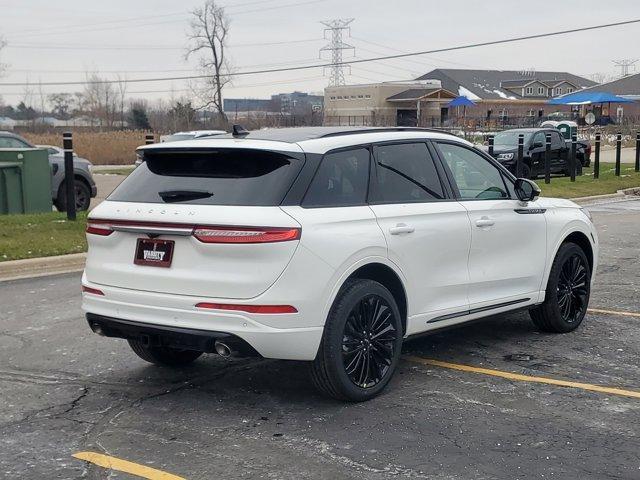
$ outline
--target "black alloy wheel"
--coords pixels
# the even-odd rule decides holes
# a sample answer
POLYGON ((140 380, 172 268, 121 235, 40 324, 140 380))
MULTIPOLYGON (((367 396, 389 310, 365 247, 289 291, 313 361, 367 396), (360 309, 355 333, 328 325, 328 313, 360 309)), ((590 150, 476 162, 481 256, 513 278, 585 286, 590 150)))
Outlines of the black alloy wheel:
POLYGON ((530 316, 536 326, 542 331, 554 333, 567 333, 576 329, 582 322, 586 314, 590 296, 591 278, 591 267, 583 248, 576 244, 567 242, 560 247, 552 265, 546 290, 544 302, 530 310, 530 316))
POLYGON ((577 254, 573 254, 567 258, 561 268, 557 285, 557 298, 558 306, 562 320, 570 324, 582 319, 587 308, 588 300, 588 285, 589 279, 587 275, 588 268, 583 261, 583 257, 577 254))
POLYGON ((342 343, 342 354, 343 364, 348 377, 355 385, 361 388, 369 388, 378 384, 388 372, 395 358, 395 347, 399 333, 395 327, 397 323, 390 305, 381 296, 371 294, 361 299, 350 313, 345 324, 342 343))
POLYGON ((311 378, 316 387, 324 394, 336 399, 357 402, 367 401, 377 396, 386 388, 399 364, 404 333, 402 318, 395 298, 385 286, 375 280, 354 278, 346 281, 337 296, 329 312, 318 352, 310 367, 311 378))

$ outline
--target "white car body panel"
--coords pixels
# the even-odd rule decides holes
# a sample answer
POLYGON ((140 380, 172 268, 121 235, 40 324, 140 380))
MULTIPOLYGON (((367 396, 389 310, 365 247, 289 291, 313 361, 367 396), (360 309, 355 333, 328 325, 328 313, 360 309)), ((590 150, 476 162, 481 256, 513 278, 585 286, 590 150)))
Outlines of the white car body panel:
MULTIPOLYGON (((289 263, 297 247, 298 241, 253 245, 204 244, 192 236, 177 236, 172 238, 175 242, 173 262, 170 273, 161 268, 134 265, 133 258, 137 239, 146 236, 139 233, 117 231, 107 237, 91 236, 92 255, 88 257, 85 268, 88 278, 95 284, 168 293, 205 296, 215 291, 218 298, 250 298, 257 297, 271 286, 289 263), (261 268, 255 268, 258 261, 261 268)), ((106 201, 95 208, 91 215, 91 219, 128 220, 144 218, 147 222, 166 222, 189 225, 265 226, 274 227, 299 227, 298 223, 278 207, 270 207, 142 204, 133 204, 125 202, 106 201)))
POLYGON ((431 202, 423 203, 371 205, 387 241, 389 259, 398 266, 407 278, 406 291, 410 299, 408 311, 409 317, 428 314, 441 315, 462 310, 468 307, 467 293, 469 277, 467 262, 467 256, 470 246, 470 233, 469 222, 466 210, 457 202, 431 202), (390 233, 404 226, 414 230, 409 233, 390 233))
POLYGON ((483 200, 459 202, 467 209, 471 226, 471 248, 468 262, 470 277, 468 294, 471 309, 511 301, 516 297, 520 299, 536 297, 545 267, 547 246, 545 214, 518 214, 515 209, 527 210, 538 207, 534 205, 523 208, 518 200, 483 200))

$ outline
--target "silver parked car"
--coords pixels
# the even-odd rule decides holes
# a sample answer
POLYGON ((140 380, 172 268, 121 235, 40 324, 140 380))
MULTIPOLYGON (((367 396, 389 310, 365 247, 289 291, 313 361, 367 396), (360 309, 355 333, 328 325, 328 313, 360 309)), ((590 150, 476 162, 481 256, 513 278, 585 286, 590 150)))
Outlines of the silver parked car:
MULTIPOLYGON (((66 211, 66 201, 64 181, 64 153, 62 149, 58 147, 45 145, 35 146, 19 135, 10 132, 0 131, 0 148, 42 148, 48 151, 52 174, 52 179, 51 190, 53 203, 59 211, 66 211)), ((97 190, 95 182, 92 176, 92 164, 88 160, 81 158, 74 154, 74 182, 76 198, 76 210, 88 210, 91 199, 97 195, 97 190)))

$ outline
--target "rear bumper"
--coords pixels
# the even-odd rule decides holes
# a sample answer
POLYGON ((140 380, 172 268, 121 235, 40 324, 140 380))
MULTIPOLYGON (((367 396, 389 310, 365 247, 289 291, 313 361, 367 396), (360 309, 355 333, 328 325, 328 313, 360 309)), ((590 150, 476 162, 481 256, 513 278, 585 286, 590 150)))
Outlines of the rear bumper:
POLYGON ((235 347, 232 349, 244 355, 250 356, 257 355, 256 351, 240 338, 226 333, 175 327, 162 326, 107 317, 90 313, 86 313, 86 318, 91 329, 96 333, 103 336, 135 340, 141 341, 150 346, 160 346, 211 353, 215 352, 215 343, 218 339, 226 344, 235 347))
POLYGON ((221 336, 237 337, 252 347, 261 356, 267 358, 310 361, 315 358, 323 332, 323 327, 296 327, 304 324, 299 314, 258 314, 200 309, 194 306, 200 298, 180 295, 171 295, 90 284, 85 278, 82 282, 87 286, 97 288, 104 292, 104 296, 87 293, 83 293, 82 309, 87 313, 88 320, 103 324, 113 337, 133 338, 127 335, 158 335, 162 338, 174 339, 178 337, 180 342, 193 342, 188 348, 201 351, 212 351, 212 343, 221 336))

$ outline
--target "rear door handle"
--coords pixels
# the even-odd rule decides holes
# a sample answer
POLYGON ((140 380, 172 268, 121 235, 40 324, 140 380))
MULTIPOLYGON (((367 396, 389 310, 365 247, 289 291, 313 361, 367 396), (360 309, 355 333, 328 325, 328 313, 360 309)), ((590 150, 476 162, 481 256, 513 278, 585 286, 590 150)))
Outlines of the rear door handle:
POLYGON ((486 217, 483 217, 475 221, 476 226, 481 228, 484 227, 489 227, 494 225, 495 221, 490 219, 486 217))
POLYGON ((391 235, 395 235, 412 233, 416 230, 412 227, 403 223, 399 223, 394 227, 390 227, 389 231, 391 235))

